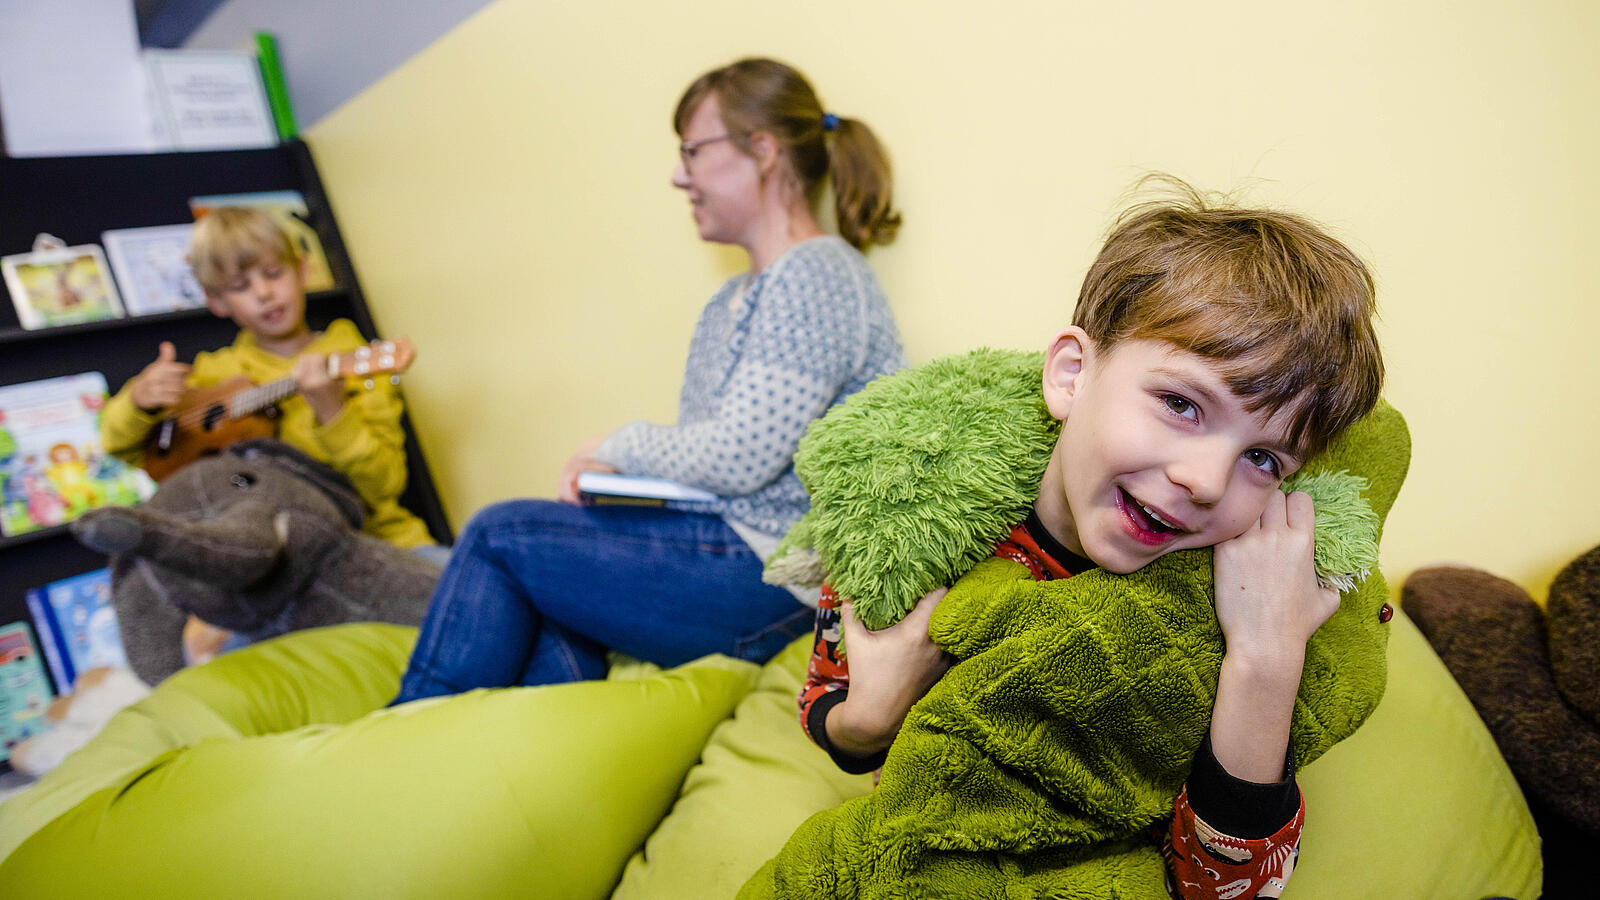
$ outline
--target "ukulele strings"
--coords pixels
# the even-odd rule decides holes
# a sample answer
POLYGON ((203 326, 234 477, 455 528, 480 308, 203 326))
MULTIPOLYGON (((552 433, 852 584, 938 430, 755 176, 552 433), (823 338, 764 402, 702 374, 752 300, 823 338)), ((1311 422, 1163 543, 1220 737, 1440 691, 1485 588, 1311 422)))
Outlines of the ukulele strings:
MULTIPOLYGON (((287 377, 241 391, 233 397, 194 408, 178 415, 174 420, 179 428, 192 429, 211 417, 213 410, 220 405, 225 409, 228 419, 237 419, 257 412, 296 393, 293 378, 287 377)), ((329 363, 331 372, 337 372, 344 362, 341 358, 347 354, 330 354, 329 363)), ((386 362, 392 362, 393 344, 386 341, 383 350, 386 362)), ((382 373, 383 368, 365 373, 356 373, 369 375, 382 373)), ((353 354, 360 358, 364 354, 353 354)))

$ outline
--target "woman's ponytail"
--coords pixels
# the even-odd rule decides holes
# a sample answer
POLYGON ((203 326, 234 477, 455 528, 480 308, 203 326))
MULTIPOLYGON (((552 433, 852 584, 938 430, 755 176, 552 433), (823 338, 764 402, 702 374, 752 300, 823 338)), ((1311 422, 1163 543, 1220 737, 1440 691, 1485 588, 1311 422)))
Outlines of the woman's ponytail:
POLYGON ((858 249, 865 250, 870 244, 887 244, 892 242, 902 221, 900 213, 892 208, 892 174, 888 157, 871 129, 861 120, 826 114, 825 122, 832 125, 829 152, 829 161, 838 227, 842 237, 858 249))

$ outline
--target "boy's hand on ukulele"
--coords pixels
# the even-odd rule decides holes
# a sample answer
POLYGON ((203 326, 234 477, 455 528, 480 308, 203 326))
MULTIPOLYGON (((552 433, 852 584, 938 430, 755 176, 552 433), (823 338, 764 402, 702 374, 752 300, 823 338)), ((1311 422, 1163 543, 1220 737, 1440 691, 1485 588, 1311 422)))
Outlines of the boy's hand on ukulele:
POLYGON ((328 356, 320 353, 307 353, 296 358, 291 369, 291 374, 295 381, 297 389, 311 407, 319 424, 326 424, 338 415, 344 404, 344 387, 342 379, 336 379, 328 374, 328 356))
POLYGON ((1215 546, 1216 610, 1230 656, 1240 652, 1256 664, 1292 666, 1297 684, 1306 641, 1339 608, 1339 592, 1318 585, 1313 564, 1315 511, 1310 496, 1302 491, 1287 496, 1275 490, 1260 520, 1238 537, 1215 546))
POLYGON ((175 346, 170 342, 161 342, 156 360, 149 364, 135 377, 130 385, 130 398, 139 409, 152 414, 177 404, 186 389, 186 379, 191 370, 191 366, 177 361, 175 346))
POLYGON ((928 633, 929 622, 938 603, 949 591, 944 586, 926 594, 900 622, 874 633, 856 620, 851 603, 845 602, 841 614, 845 650, 850 676, 848 697, 829 714, 826 725, 831 742, 852 755, 866 756, 886 748, 893 740, 911 707, 942 677, 954 660, 934 643, 928 633))

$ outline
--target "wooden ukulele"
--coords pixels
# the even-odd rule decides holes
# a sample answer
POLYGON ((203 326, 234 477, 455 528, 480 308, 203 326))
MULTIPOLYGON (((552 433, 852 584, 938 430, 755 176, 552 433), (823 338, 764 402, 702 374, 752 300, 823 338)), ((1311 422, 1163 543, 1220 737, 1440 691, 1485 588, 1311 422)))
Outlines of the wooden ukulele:
MULTIPOLYGON (((214 386, 187 390, 179 403, 167 410, 146 441, 142 467, 158 482, 195 459, 217 453, 233 443, 276 435, 279 402, 298 392, 293 376, 286 376, 259 386, 242 374, 214 386)), ((328 375, 334 379, 368 376, 367 387, 373 386, 370 376, 388 374, 393 381, 413 363, 416 351, 404 337, 374 342, 353 351, 328 355, 328 375)))

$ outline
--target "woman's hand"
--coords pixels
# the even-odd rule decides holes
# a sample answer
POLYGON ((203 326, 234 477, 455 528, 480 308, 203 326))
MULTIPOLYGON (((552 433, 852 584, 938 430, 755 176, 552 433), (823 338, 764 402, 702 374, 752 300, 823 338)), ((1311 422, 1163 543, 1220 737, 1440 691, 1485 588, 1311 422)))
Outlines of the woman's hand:
POLYGON ((327 355, 320 353, 307 353, 296 358, 292 365, 291 374, 295 381, 297 389, 311 407, 318 423, 324 425, 333 420, 342 411, 344 403, 344 387, 342 379, 336 379, 328 373, 327 355))
POLYGON ((577 480, 580 473, 589 471, 613 473, 617 471, 615 467, 597 460, 594 454, 606 436, 602 435, 586 441, 569 459, 560 473, 557 489, 557 497, 562 502, 576 505, 580 502, 577 480))
POLYGON ((901 622, 880 631, 869 631, 854 617, 851 603, 844 603, 841 616, 849 674, 849 692, 846 699, 830 711, 825 723, 829 739, 836 748, 855 756, 869 756, 890 746, 909 710, 946 672, 954 660, 932 641, 927 630, 933 611, 949 589, 941 586, 923 597, 901 622))

